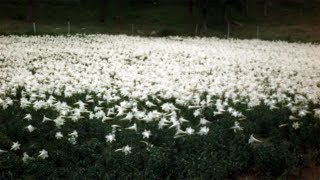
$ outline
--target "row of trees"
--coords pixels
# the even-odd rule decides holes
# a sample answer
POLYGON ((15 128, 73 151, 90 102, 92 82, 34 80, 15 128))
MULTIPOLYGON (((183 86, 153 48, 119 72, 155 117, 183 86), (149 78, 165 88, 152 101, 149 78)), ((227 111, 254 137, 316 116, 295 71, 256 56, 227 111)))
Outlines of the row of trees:
MULTIPOLYGON (((188 7, 190 15, 196 15, 201 16, 202 21, 201 25, 204 30, 208 29, 207 28, 208 16, 209 9, 213 4, 222 10, 222 15, 224 23, 231 24, 229 23, 240 25, 240 23, 232 19, 232 9, 235 9, 243 13, 244 16, 248 16, 249 12, 249 0, 180 0, 188 7)), ((90 2, 93 2, 97 4, 100 10, 99 21, 103 23, 106 21, 107 9, 110 0, 95 0, 90 2)), ((34 4, 36 0, 27 0, 27 12, 26 21, 32 21, 33 10, 34 4)), ((150 2, 156 4, 161 2, 164 0, 122 0, 124 1, 128 1, 130 5, 134 6, 138 6, 142 3, 150 2)), ((259 1, 263 3, 263 12, 266 17, 268 14, 268 5, 271 0, 250 0, 253 1, 259 1)), ((89 0, 78 0, 83 4, 89 0)), ((120 0, 118 0, 120 4, 120 0)))
MULTIPOLYGON (((99 0, 98 5, 101 9, 101 11, 100 9, 101 14, 99 18, 100 22, 105 22, 107 9, 108 4, 108 0, 99 0)), ((35 4, 34 0, 27 0, 27 4, 26 2, 27 8, 27 12, 26 19, 29 23, 30 22, 33 20, 33 12, 34 2, 35 4)), ((83 3, 85 3, 86 0, 79 0, 83 3)))
MULTIPOLYGON (((190 14, 193 14, 194 12, 195 7, 200 10, 200 15, 201 13, 203 21, 202 28, 207 31, 208 11, 209 7, 210 9, 210 3, 213 1, 222 9, 222 16, 225 23, 228 24, 233 23, 231 24, 241 25, 240 23, 232 19, 232 13, 231 15, 232 9, 235 9, 242 12, 246 16, 250 15, 249 14, 249 0, 193 0, 189 0, 189 10, 190 14)), ((270 2, 270 0, 263 0, 263 4, 264 10, 263 9, 264 15, 265 16, 269 15, 268 14, 268 6, 270 2)))
MULTIPOLYGON (((235 9, 243 12, 245 16, 249 16, 249 0, 214 0, 222 10, 224 20, 227 24, 231 23, 239 25, 241 24, 232 19, 231 9, 235 9)), ((212 0, 189 0, 189 11, 192 15, 193 13, 195 5, 196 7, 197 5, 199 10, 200 8, 200 13, 202 14, 203 20, 203 27, 206 31, 207 27, 208 13, 208 10, 210 6, 210 2, 212 2, 212 0)), ((270 0, 263 0, 264 13, 264 17, 268 15, 268 5, 270 4, 270 0)))

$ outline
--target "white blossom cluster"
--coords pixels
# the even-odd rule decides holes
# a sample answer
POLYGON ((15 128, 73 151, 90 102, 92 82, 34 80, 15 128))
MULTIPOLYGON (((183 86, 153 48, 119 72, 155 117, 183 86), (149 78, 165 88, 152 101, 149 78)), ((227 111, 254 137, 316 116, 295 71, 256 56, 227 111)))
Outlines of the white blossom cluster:
MULTIPOLYGON (((113 131, 106 135, 106 142, 111 143, 116 140, 117 129, 141 131, 141 139, 147 139, 154 134, 148 129, 140 130, 135 121, 157 122, 159 129, 168 128, 176 129, 175 138, 191 135, 206 135, 209 131, 207 124, 211 123, 202 114, 202 110, 207 107, 214 107, 213 116, 228 113, 239 120, 230 128, 237 132, 243 130, 240 121, 246 118, 242 112, 234 108, 229 104, 243 103, 248 105, 249 109, 263 103, 276 110, 280 105, 288 107, 291 111, 292 127, 296 130, 300 125, 298 119, 310 114, 320 119, 320 109, 310 109, 308 103, 319 104, 320 98, 320 45, 279 42, 271 42, 256 40, 225 40, 214 38, 182 38, 178 37, 162 38, 153 38, 133 37, 122 35, 92 35, 82 36, 0 36, 0 107, 5 109, 13 104, 12 96, 16 96, 19 88, 23 88, 22 95, 18 100, 21 108, 31 107, 36 110, 52 108, 58 112, 59 116, 53 118, 43 117, 43 124, 47 121, 53 121, 58 129, 68 120, 78 121, 83 118, 100 119, 104 122, 116 118, 126 121, 132 121, 132 127, 120 127, 113 125, 113 131), (183 124, 189 121, 180 115, 178 106, 188 107, 195 117, 200 119, 198 129, 191 127, 182 128, 183 124), (80 100, 74 104, 68 104, 62 100, 58 101, 56 97, 71 97, 77 94, 87 94, 84 100, 80 100), (142 109, 138 107, 138 102, 144 102, 146 108, 142 109), (94 110, 89 110, 86 106, 90 103, 95 105, 94 110), (116 104, 112 107, 105 108, 107 104, 116 104), (169 99, 175 99, 175 103, 168 102, 169 99), (201 98, 202 94, 206 94, 206 98, 201 98)), ((67 136, 70 143, 76 144, 78 135, 75 131, 67 136)), ((131 147, 125 146, 121 149, 116 149, 128 155, 131 151, 131 147)), ((25 128, 30 132, 38 129, 30 125, 25 128)), ((25 119, 31 122, 32 114, 26 114, 25 119)), ((60 140, 64 136, 57 131, 56 138, 60 140)), ((252 135, 248 142, 255 142, 252 135)))

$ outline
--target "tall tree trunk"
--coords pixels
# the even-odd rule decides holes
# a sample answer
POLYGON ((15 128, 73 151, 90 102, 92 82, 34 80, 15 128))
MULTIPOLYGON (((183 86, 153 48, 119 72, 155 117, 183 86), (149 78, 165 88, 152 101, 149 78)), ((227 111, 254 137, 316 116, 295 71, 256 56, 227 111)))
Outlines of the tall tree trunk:
POLYGON ((31 22, 33 18, 32 15, 33 17, 33 0, 28 0, 27 3, 27 15, 26 20, 29 22, 31 22))
POLYGON ((248 17, 249 15, 249 2, 248 1, 250 0, 244 0, 245 6, 245 16, 248 17))
POLYGON ((203 30, 206 31, 208 30, 207 21, 208 23, 208 12, 209 4, 208 0, 202 0, 201 7, 202 7, 203 23, 203 30))
POLYGON ((268 8, 269 0, 264 0, 264 16, 267 16, 268 14, 268 8))
POLYGON ((230 4, 225 3, 223 6, 223 12, 224 22, 227 24, 229 24, 231 21, 230 17, 231 19, 231 9, 229 5, 230 4))
POLYGON ((100 22, 103 23, 105 22, 106 18, 106 14, 107 4, 107 0, 101 0, 101 11, 100 22))
POLYGON ((193 15, 194 1, 195 0, 188 0, 188 4, 189 10, 190 15, 193 15))

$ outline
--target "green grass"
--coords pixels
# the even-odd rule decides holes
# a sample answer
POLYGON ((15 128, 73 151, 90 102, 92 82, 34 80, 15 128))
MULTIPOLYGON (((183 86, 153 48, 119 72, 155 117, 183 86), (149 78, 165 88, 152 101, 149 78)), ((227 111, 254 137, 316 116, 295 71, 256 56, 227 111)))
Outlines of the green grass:
MULTIPOLYGON (((174 35, 189 36, 194 36, 196 24, 201 24, 201 18, 196 13, 192 16, 188 13, 188 9, 184 4, 174 3, 175 4, 164 3, 157 6, 149 4, 143 5, 136 7, 131 7, 124 4, 110 3, 107 12, 107 18, 106 23, 98 23, 99 11, 93 7, 83 7, 78 4, 63 5, 61 4, 36 4, 34 10, 34 21, 36 22, 37 34, 67 34, 67 22, 71 21, 71 34, 81 33, 92 34, 100 33, 113 34, 129 34, 145 36, 149 36, 152 31, 158 31, 160 36, 174 35), (135 27, 132 33, 132 23, 135 27)), ((250 39, 257 38, 257 26, 260 29, 259 38, 267 40, 279 40, 309 42, 320 42, 320 25, 317 14, 320 9, 320 4, 315 4, 302 6, 301 4, 291 4, 287 5, 275 4, 270 9, 270 16, 264 17, 262 13, 262 4, 256 3, 250 4, 250 13, 248 18, 243 16, 238 12, 233 12, 234 16, 244 26, 231 26, 231 38, 250 39)), ((26 8, 24 4, 0 4, 0 34, 26 34, 33 35, 33 30, 32 23, 25 22, 25 16, 26 8)), ((216 7, 211 7, 209 17, 209 30, 205 32, 199 29, 198 36, 215 36, 225 38, 227 33, 227 27, 222 21, 221 11, 216 7)))

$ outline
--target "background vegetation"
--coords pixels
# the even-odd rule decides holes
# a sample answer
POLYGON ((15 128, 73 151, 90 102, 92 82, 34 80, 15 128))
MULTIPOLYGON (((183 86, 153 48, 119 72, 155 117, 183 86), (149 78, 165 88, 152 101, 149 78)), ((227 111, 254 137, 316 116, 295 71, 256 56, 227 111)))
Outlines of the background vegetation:
POLYGON ((110 0, 106 1, 96 0, 58 0, 54 1, 40 0, 32 0, 32 12, 30 16, 30 1, 0 0, 0 34, 34 34, 33 25, 34 21, 36 24, 36 34, 68 34, 68 22, 70 22, 70 33, 88 33, 129 34, 147 36, 153 35, 158 36, 178 35, 189 36, 210 36, 227 37, 228 21, 230 25, 230 37, 237 38, 257 38, 271 40, 278 40, 312 42, 320 42, 320 6, 318 1, 304 0, 292 0, 268 1, 268 13, 266 17, 264 13, 265 1, 261 0, 248 0, 248 15, 245 15, 245 5, 240 6, 231 4, 227 23, 224 12, 224 6, 221 5, 221 1, 208 1, 207 24, 208 29, 204 28, 204 17, 202 11, 202 7, 195 3, 191 14, 188 0, 110 0))

